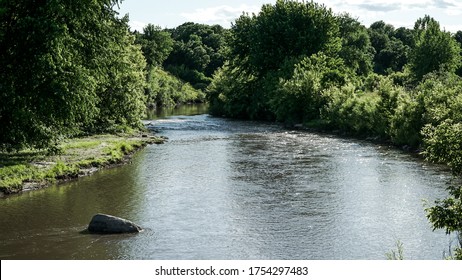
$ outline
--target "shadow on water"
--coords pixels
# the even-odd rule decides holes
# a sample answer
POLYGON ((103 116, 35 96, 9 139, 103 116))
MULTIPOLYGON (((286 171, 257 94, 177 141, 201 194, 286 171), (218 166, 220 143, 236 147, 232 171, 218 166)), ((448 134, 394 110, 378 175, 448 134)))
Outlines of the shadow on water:
POLYGON ((208 113, 208 104, 204 103, 197 104, 191 104, 172 107, 162 107, 150 109, 147 110, 147 120, 153 120, 170 116, 177 116, 181 115, 188 116, 204 114, 208 113))

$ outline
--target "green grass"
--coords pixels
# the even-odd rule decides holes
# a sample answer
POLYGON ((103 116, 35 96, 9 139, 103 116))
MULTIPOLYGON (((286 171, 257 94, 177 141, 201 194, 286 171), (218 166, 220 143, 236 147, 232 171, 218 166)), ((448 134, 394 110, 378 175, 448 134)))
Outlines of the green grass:
POLYGON ((89 168, 102 168, 106 166, 123 162, 126 157, 147 144, 162 143, 164 140, 153 137, 141 137, 130 135, 99 135, 89 137, 72 139, 62 143, 59 148, 60 152, 58 155, 47 155, 46 151, 34 151, 30 150, 13 153, 0 153, 0 191, 7 194, 16 193, 21 192, 26 184, 32 184, 40 186, 45 186, 61 180, 76 178, 82 174, 86 174, 85 170, 89 168))

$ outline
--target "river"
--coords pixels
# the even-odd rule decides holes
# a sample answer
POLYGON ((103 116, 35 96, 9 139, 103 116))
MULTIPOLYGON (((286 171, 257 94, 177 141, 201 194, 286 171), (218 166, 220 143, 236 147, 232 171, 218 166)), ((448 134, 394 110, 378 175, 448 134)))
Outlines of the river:
POLYGON ((358 140, 341 138, 322 134, 287 130, 274 123, 246 122, 216 118, 201 113, 204 108, 190 107, 187 111, 175 112, 145 122, 149 126, 170 139, 166 144, 149 146, 134 157, 131 164, 98 172, 94 175, 61 185, 0 199, 0 259, 273 259, 382 260, 391 249, 396 250, 395 241, 403 242, 405 259, 442 259, 453 237, 445 235, 444 231, 433 231, 425 216, 423 198, 430 201, 447 196, 446 187, 452 175, 442 167, 429 164, 413 156, 391 148, 358 140), (127 218, 141 225, 146 230, 139 234, 107 236, 80 234, 95 213, 105 213, 127 218))

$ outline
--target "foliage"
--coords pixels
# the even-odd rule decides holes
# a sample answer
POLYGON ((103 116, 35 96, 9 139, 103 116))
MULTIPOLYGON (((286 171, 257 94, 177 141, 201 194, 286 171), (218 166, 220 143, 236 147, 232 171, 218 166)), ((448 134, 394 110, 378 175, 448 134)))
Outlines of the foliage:
POLYGON ((48 148, 56 145, 61 139, 87 131, 104 130, 116 125, 137 126, 142 115, 145 62, 139 49, 133 45, 133 37, 128 34, 127 18, 119 19, 112 7, 120 2, 116 0, 85 0, 78 3, 62 0, 32 2, 23 0, 0 2, 0 63, 2 67, 0 74, 0 149, 19 149, 26 147, 48 148))
MULTIPOLYGON (((462 175, 462 79, 456 75, 447 73, 440 75, 435 74, 427 76, 418 88, 423 96, 423 102, 426 109, 425 115, 426 123, 422 131, 424 151, 423 153, 428 160, 435 162, 444 163, 450 166, 454 174, 458 176, 462 175)), ((462 233, 462 205, 461 201, 462 187, 452 186, 449 189, 449 197, 445 199, 436 201, 435 205, 426 209, 428 218, 433 225, 434 229, 445 229, 448 234, 453 232, 462 233)), ((453 258, 458 259, 462 259, 462 249, 458 247, 455 251, 453 258)))
POLYGON ((204 90, 210 84, 212 76, 216 69, 222 66, 224 62, 224 55, 226 51, 225 41, 227 30, 218 25, 211 26, 207 25, 188 22, 183 24, 172 30, 166 30, 170 33, 173 40, 173 50, 163 64, 166 70, 183 80, 190 83, 194 88, 204 90))
POLYGON ((377 108, 379 100, 379 95, 372 93, 366 93, 359 91, 355 85, 350 83, 342 87, 333 87, 323 93, 326 99, 326 104, 322 109, 321 118, 326 120, 330 127, 334 129, 339 129, 350 134, 362 136, 369 136, 373 135, 377 108))
POLYGON ((396 110, 398 106, 399 96, 402 96, 406 94, 404 89, 400 87, 393 84, 392 80, 388 78, 383 78, 380 82, 376 90, 377 93, 380 98, 377 104, 376 118, 375 127, 375 134, 379 136, 383 139, 387 139, 390 135, 391 120, 395 114, 396 110))
POLYGON ((462 260, 462 239, 459 234, 462 232, 462 204, 461 200, 462 194, 462 187, 457 187, 453 186, 448 189, 450 195, 448 198, 441 200, 437 200, 435 205, 426 209, 428 220, 433 224, 434 230, 439 229, 445 229, 447 234, 454 232, 458 233, 460 247, 456 249, 453 258, 455 259, 462 260))
POLYGON ((417 81, 421 80, 425 75, 434 71, 444 70, 453 74, 458 68, 462 60, 461 55, 461 50, 459 45, 449 32, 441 31, 439 23, 434 19, 428 16, 426 16, 417 21, 414 28, 416 45, 413 50, 410 62, 410 69, 417 81))
POLYGON ((424 124, 423 118, 425 110, 422 99, 422 95, 417 96, 407 91, 398 96, 397 106, 393 115, 391 115, 389 132, 392 143, 402 146, 408 146, 411 148, 417 149, 421 145, 422 141, 421 131, 424 124))
POLYGON ((161 26, 156 26, 152 24, 148 24, 143 30, 143 33, 139 34, 136 34, 136 43, 140 45, 147 63, 148 67, 152 67, 161 66, 163 62, 167 59, 173 49, 174 42, 169 32, 162 30, 161 26))
POLYGON ((98 88, 98 103, 99 113, 95 123, 95 128, 96 132, 115 131, 121 127, 141 127, 141 119, 145 113, 145 98, 144 91, 146 83, 145 76, 146 63, 139 46, 134 45, 134 36, 130 35, 128 31, 128 18, 124 18, 122 22, 115 22, 116 27, 112 27, 108 32, 108 37, 116 40, 117 44, 109 44, 105 50, 105 59, 99 63, 98 67, 104 67, 104 76, 103 81, 98 88))
POLYGON ((434 162, 446 163, 450 166, 455 174, 460 175, 462 174, 462 122, 455 122, 451 119, 447 119, 436 126, 428 124, 424 127, 423 132, 425 149, 424 153, 428 159, 434 162))
POLYGON ((306 4, 293 1, 279 0, 274 5, 268 4, 263 6, 259 14, 251 17, 245 14, 240 17, 233 26, 231 32, 230 52, 234 56, 238 57, 245 68, 260 76, 264 76, 268 71, 277 70, 284 61, 290 57, 310 56, 320 51, 330 54, 339 52, 341 42, 338 38, 338 26, 335 17, 330 9, 312 2, 306 4))
POLYGON ((414 44, 413 30, 402 28, 396 29, 392 26, 382 21, 379 21, 372 24, 369 29, 370 36, 372 45, 375 51, 374 62, 374 72, 381 74, 387 74, 398 71, 402 71, 404 66, 408 63, 410 54, 414 44))
POLYGON ((312 55, 310 58, 305 58, 299 63, 295 65, 295 69, 291 78, 287 80, 281 79, 278 91, 273 96, 270 101, 272 111, 276 113, 276 119, 294 124, 300 122, 306 122, 320 117, 320 109, 325 103, 322 93, 323 90, 332 86, 341 86, 345 84, 348 79, 346 73, 348 72, 341 59, 337 59, 331 58, 322 53, 312 55))
POLYGON ((366 76, 372 71, 372 64, 375 51, 371 44, 370 37, 366 28, 348 14, 343 14, 338 17, 340 33, 340 37, 342 40, 342 47, 339 54, 341 58, 345 61, 345 65, 351 68, 356 74, 366 76))
POLYGON ((255 116, 250 112, 259 106, 248 106, 253 103, 252 101, 257 91, 257 81, 256 77, 250 74, 242 68, 238 67, 232 67, 228 64, 226 64, 216 72, 213 80, 207 89, 208 99, 210 102, 210 110, 212 114, 236 118, 252 118, 255 116))
POLYGON ((165 70, 182 80, 192 85, 198 90, 203 90, 211 83, 211 78, 205 76, 205 74, 197 70, 189 68, 189 67, 183 64, 181 65, 169 65, 165 66, 165 70))
MULTIPOLYGON (((340 88, 336 87, 332 88, 324 93, 327 101, 322 111, 322 118, 326 120, 334 128, 339 129, 350 134, 380 138, 380 139, 385 140, 392 138, 393 133, 395 116, 400 105, 399 101, 407 95, 406 91, 401 87, 394 85, 390 79, 377 76, 373 74, 366 78, 362 87, 352 84, 340 88)), ((408 134, 402 136, 406 141, 407 145, 408 134)))
MULTIPOLYGON (((454 38, 458 43, 461 50, 461 56, 462 54, 462 31, 458 31, 454 36, 454 38)), ((457 74, 458 75, 462 77, 462 62, 459 66, 459 67, 456 72, 457 74)))
POLYGON ((399 240, 396 242, 396 246, 397 250, 392 250, 388 253, 386 253, 387 260, 404 260, 404 244, 400 241, 399 240))
POLYGON ((147 78, 147 86, 146 91, 147 99, 147 103, 155 107, 161 106, 168 107, 175 106, 176 104, 185 103, 203 102, 205 99, 205 95, 202 91, 194 89, 191 85, 182 81, 158 67, 156 67, 149 70, 147 78))

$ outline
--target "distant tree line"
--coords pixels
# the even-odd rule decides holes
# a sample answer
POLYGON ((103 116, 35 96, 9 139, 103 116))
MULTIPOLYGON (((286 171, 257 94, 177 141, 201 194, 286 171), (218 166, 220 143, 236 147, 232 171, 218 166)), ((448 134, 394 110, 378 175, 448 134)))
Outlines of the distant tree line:
POLYGON ((140 44, 147 61, 147 79, 148 83, 146 93, 149 104, 156 106, 171 106, 178 103, 193 102, 205 102, 205 90, 210 83, 214 72, 223 65, 226 49, 225 38, 228 31, 218 25, 211 26, 202 24, 190 23, 185 23, 173 29, 166 29, 150 24, 145 27, 142 33, 135 32, 136 38, 136 43, 140 44))

